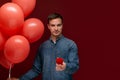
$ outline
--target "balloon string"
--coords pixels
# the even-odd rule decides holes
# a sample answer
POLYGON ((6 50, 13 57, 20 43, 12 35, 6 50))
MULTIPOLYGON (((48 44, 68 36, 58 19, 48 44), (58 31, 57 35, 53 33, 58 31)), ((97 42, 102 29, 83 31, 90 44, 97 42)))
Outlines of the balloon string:
POLYGON ((9 75, 9 79, 11 80, 11 68, 12 64, 10 64, 9 75))

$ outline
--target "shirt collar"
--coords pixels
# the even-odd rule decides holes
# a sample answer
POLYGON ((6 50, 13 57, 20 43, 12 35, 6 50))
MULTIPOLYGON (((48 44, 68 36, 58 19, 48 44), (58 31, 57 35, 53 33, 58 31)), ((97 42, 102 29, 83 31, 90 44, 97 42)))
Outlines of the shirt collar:
MULTIPOLYGON (((56 42, 61 39, 65 37, 62 35, 61 35, 57 38, 56 42)), ((52 41, 51 37, 48 39, 55 44, 56 44, 56 43, 52 41)))

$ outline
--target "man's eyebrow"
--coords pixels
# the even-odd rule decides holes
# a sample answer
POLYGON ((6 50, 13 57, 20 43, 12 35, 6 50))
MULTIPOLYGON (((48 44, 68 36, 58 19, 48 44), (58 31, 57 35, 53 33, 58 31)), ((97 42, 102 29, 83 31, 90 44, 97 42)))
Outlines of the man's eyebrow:
POLYGON ((56 25, 54 24, 49 24, 52 25, 56 25))
POLYGON ((49 24, 52 26, 56 26, 54 25, 58 26, 63 25, 61 23, 59 24, 49 24))
POLYGON ((59 25, 63 25, 61 24, 56 24, 59 25))

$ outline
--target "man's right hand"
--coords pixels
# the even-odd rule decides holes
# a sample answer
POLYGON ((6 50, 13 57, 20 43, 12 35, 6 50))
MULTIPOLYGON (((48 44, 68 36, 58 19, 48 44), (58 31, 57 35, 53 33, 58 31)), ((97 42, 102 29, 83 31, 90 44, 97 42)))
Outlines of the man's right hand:
POLYGON ((7 78, 7 80, 20 80, 17 78, 7 78))

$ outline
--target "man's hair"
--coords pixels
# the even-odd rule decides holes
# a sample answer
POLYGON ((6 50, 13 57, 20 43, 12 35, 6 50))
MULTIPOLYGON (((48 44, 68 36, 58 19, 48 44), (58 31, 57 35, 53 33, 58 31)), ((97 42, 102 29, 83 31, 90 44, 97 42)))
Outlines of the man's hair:
POLYGON ((53 13, 49 15, 47 19, 47 22, 49 25, 49 21, 53 19, 60 18, 62 21, 63 24, 63 17, 58 13, 53 13))

